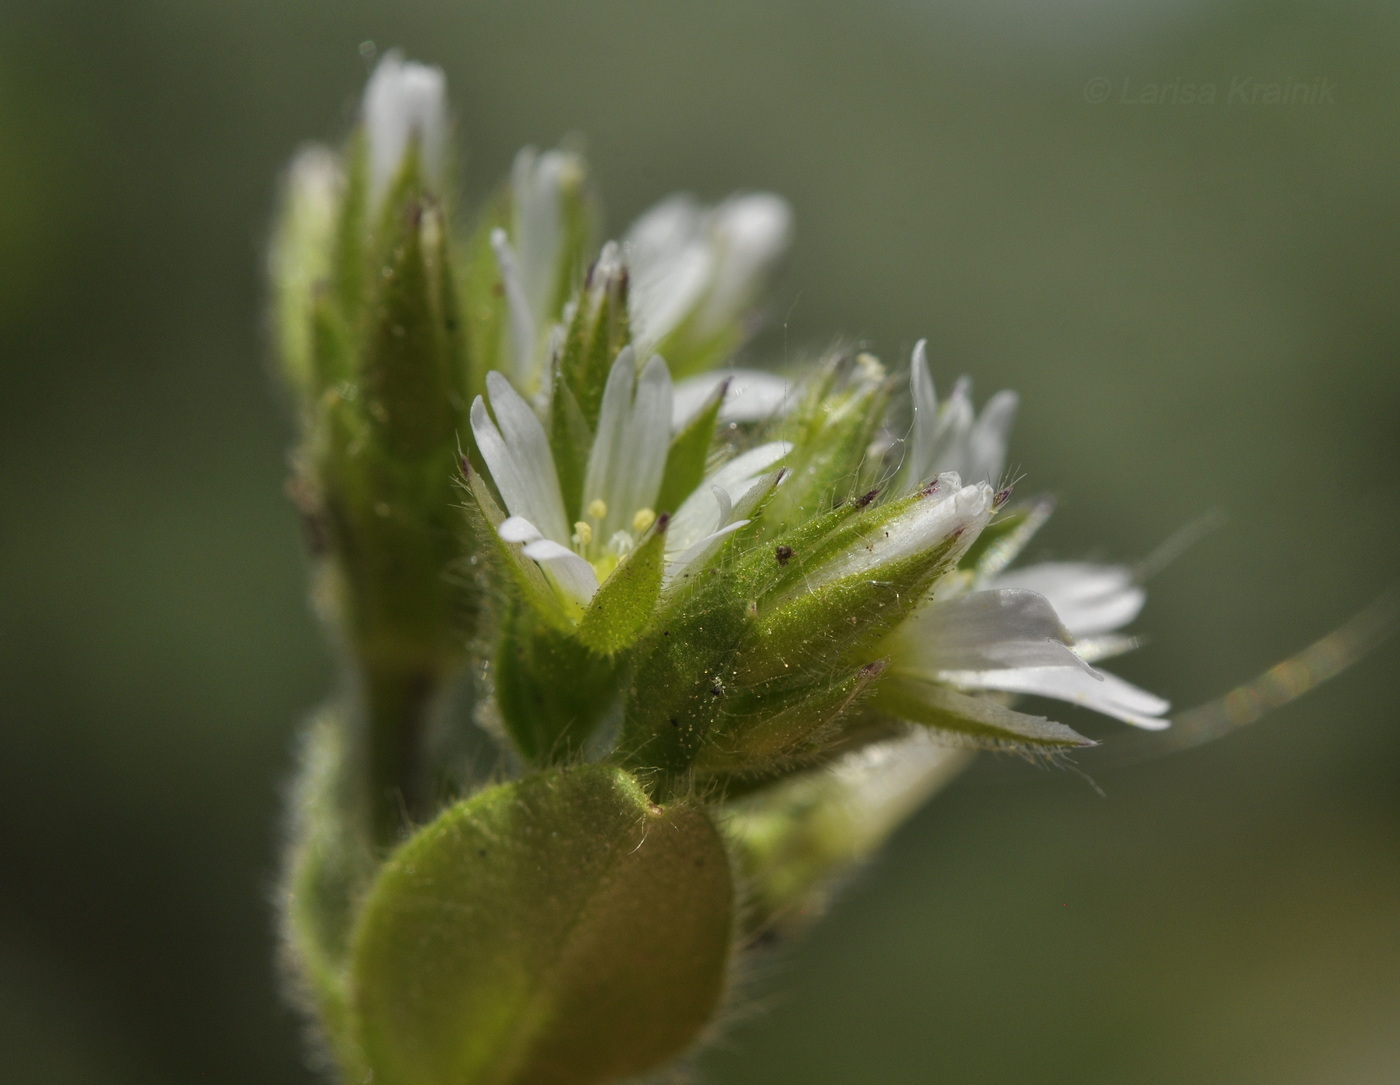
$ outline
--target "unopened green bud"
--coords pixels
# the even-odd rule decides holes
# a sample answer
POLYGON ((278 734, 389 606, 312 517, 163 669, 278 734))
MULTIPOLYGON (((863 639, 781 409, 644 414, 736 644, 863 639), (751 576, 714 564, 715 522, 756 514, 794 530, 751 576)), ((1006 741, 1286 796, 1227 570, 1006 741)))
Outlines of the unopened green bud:
POLYGON ((859 749, 822 768, 776 783, 729 806, 722 822, 749 892, 744 926, 750 939, 770 932, 793 933, 819 918, 834 888, 857 865, 876 851, 904 820, 967 763, 968 752, 937 744, 927 735, 914 733, 859 749))
POLYGON ((794 444, 795 454, 789 461, 791 475, 764 517, 770 537, 788 527, 808 522, 847 495, 860 492, 870 480, 861 473, 870 462, 869 449, 891 391, 882 365, 869 353, 831 358, 807 385, 797 406, 782 423, 779 433, 794 444))
POLYGON ((319 391, 313 341, 314 312, 317 296, 329 290, 337 216, 344 190, 344 175, 336 157, 327 147, 310 146, 299 153, 288 170, 284 186, 281 211, 268 266, 273 288, 273 318, 278 358, 285 376, 305 407, 319 391))

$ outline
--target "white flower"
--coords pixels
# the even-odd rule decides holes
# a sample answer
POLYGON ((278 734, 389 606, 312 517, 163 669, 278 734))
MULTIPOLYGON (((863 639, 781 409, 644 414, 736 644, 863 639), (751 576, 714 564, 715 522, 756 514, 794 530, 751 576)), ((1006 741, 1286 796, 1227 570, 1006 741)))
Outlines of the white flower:
POLYGON ((898 477, 901 492, 910 492, 941 472, 955 472, 967 480, 998 483, 1004 466, 1007 441, 1018 403, 1016 393, 1004 390, 993 397, 977 417, 970 401, 970 383, 966 377, 958 381, 949 399, 939 406, 927 360, 926 340, 920 340, 914 348, 910 374, 913 420, 898 477))
MULTIPOLYGON (((560 293, 566 271, 561 262, 566 259, 567 229, 565 200, 580 189, 587 170, 580 155, 557 149, 541 153, 528 146, 516 154, 511 173, 511 219, 509 231, 498 229, 492 233, 491 242, 497 258, 507 303, 512 374, 518 386, 534 391, 542 371, 551 332, 560 316, 560 293)), ((607 248, 600 260, 610 258, 607 248)))
POLYGON ((1091 667, 1077 647, 1075 635, 1109 633, 1134 618, 1142 602, 1141 589, 1121 579, 1119 570, 1105 567, 1065 564, 1033 567, 995 579, 997 586, 959 593, 959 582, 951 580, 942 597, 936 596, 921 607, 890 637, 891 673, 918 680, 965 689, 1034 694, 1075 703, 1146 729, 1165 729, 1168 702, 1113 675, 1091 667), (1014 584, 1036 583, 1044 593, 1014 584))
POLYGON ((445 79, 442 69, 404 60, 400 50, 387 52, 376 67, 366 87, 362 102, 362 112, 368 146, 370 200, 373 207, 383 197, 398 171, 411 144, 416 140, 423 166, 429 177, 437 178, 443 170, 447 141, 447 113, 445 79))
MULTIPOLYGON (((656 501, 661 488, 671 436, 672 386, 666 364, 654 354, 638 374, 633 349, 622 350, 610 370, 578 505, 583 518, 570 525, 546 432, 531 407, 499 372, 486 376, 491 414, 480 396, 472 403, 471 422, 477 445, 510 515, 498 528, 502 539, 525 544, 523 554, 538 563, 560 596, 578 612, 589 603, 598 586, 657 521, 656 501)), ((707 557, 727 534, 743 526, 766 489, 764 474, 791 446, 777 441, 742 454, 713 473, 677 508, 667 528, 666 581, 674 582, 707 557)))
POLYGON ((791 211, 785 200, 770 193, 757 193, 732 197, 710 210, 686 195, 674 195, 648 210, 631 226, 622 243, 632 273, 630 311, 634 338, 649 346, 657 346, 688 319, 692 322, 689 331, 699 340, 718 333, 739 320, 754 303, 765 280, 791 239, 791 211))

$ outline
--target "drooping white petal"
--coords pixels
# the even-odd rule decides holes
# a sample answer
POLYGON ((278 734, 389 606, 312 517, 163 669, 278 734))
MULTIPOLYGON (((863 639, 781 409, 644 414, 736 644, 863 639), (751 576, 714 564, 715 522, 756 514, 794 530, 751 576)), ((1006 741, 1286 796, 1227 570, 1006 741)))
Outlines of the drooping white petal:
POLYGON ((1081 705, 1097 712, 1149 730, 1160 730, 1169 727, 1170 721, 1161 717, 1170 707, 1169 702, 1103 670, 1087 674, 1086 670, 1064 667, 1036 667, 1001 670, 946 672, 941 680, 957 686, 1038 695, 1081 705))
POLYGON ((993 510, 993 492, 985 483, 963 487, 955 474, 941 475, 938 488, 915 502, 898 515, 884 523, 860 546, 850 548, 810 573, 806 582, 809 587, 816 587, 848 576, 877 575, 880 568, 928 549, 954 534, 971 541, 987 522, 993 510))
POLYGON ((472 404, 470 418, 474 436, 494 482, 511 514, 528 520, 548 538, 560 541, 569 539, 563 504, 550 447, 542 426, 533 411, 501 374, 493 371, 487 375, 487 387, 496 421, 492 421, 480 396, 472 404))
POLYGON ((725 463, 704 480, 672 516, 667 535, 668 547, 680 552, 715 530, 717 510, 721 515, 719 527, 731 517, 746 515, 739 507, 754 489, 760 477, 792 450, 792 444, 780 441, 767 443, 750 450, 725 463), (717 488, 727 496, 729 508, 718 502, 714 493, 717 488))
POLYGON ((404 60, 401 51, 393 50, 384 55, 368 81, 362 101, 362 112, 368 149, 370 198, 372 207, 383 197, 401 166, 411 142, 416 139, 426 174, 436 179, 443 170, 447 138, 447 115, 445 79, 442 69, 404 60))
POLYGON ((526 544, 523 550, 525 556, 537 562, 559 590, 574 603, 581 607, 586 606, 598 588, 599 584, 596 573, 591 564, 567 547, 548 539, 540 539, 526 544))
POLYGON ((703 408, 720 385, 726 385, 725 396, 717 416, 721 423, 761 421, 785 413, 793 404, 793 383, 787 379, 761 370, 731 368, 709 372, 679 381, 675 386, 672 425, 678 431, 703 408))
POLYGON ((496 258, 507 303, 508 324, 512 370, 522 387, 528 387, 534 375, 538 330, 516 256, 504 230, 498 228, 492 231, 490 239, 496 258))
POLYGON ((1089 637, 1119 629, 1135 619, 1145 603, 1146 593, 1135 581, 1132 571, 1127 567, 1071 562, 1055 562, 1035 565, 1003 572, 988 583, 988 587, 1021 588, 1036 592, 1046 597, 1070 633, 1076 637, 1089 637))
POLYGON ((942 672, 1034 667, 1071 667, 1090 673, 1090 669, 1068 646, 1072 639, 1043 595, 1023 589, 1010 588, 973 592, 920 606, 892 635, 892 659, 899 672, 936 682, 942 672))

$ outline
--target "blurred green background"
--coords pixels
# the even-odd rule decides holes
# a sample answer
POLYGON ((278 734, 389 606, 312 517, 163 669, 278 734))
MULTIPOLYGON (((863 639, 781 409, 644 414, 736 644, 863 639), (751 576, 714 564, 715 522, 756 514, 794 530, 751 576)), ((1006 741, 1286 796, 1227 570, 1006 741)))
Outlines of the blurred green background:
MULTIPOLYGON (((1392 4, 1182 0, 579 3, 322 0, 3 0, 0 4, 0 444, 0 1080, 43 1085, 308 1082, 295 1017, 278 1002, 268 906, 293 726, 331 680, 326 654, 306 607, 297 526, 281 491, 290 428, 267 374, 261 271, 278 170, 301 141, 343 133, 366 71, 359 44, 399 45, 448 71, 473 194, 497 180, 517 145, 585 133, 613 231, 666 192, 775 188, 793 200, 800 232, 758 359, 777 360, 846 332, 898 363, 927 334, 940 384, 970 371, 982 396, 1009 385, 1024 396, 1012 453, 1027 492, 1054 490, 1063 501, 1038 555, 1137 559, 1203 512, 1224 509, 1226 525, 1156 577, 1143 622, 1152 643, 1117 669, 1184 706, 1216 696, 1331 628, 1397 578, 1400 525, 1400 138, 1400 13, 1392 4), (1234 80, 1331 84, 1333 101, 1278 106, 1227 100, 1234 80), (1125 104, 1173 81, 1219 85, 1214 105, 1125 104)), ((1192 752, 1114 768, 1113 745, 1077 759, 1107 797, 1073 774, 987 758, 918 816, 807 941, 764 963, 703 1071, 711 1083, 1379 1084, 1400 1081, 1400 746, 1393 641, 1343 677, 1253 728, 1192 752)))

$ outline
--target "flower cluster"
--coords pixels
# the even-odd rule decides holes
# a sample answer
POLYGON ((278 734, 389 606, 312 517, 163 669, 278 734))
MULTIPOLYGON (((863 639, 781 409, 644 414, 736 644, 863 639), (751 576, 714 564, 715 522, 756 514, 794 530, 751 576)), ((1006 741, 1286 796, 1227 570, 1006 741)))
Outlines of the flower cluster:
POLYGON ((317 563, 317 601, 344 655, 348 681, 310 729, 288 865, 284 922, 290 963, 342 1071, 392 1083, 612 1081, 674 1059, 714 1018, 736 948, 803 915, 974 747, 1053 753, 1092 744, 1067 726, 1014 706, 1026 693, 1073 703, 1142 728, 1166 727, 1166 702, 1097 666, 1135 643, 1123 633, 1145 598, 1128 567, 1070 563, 1012 566, 1051 510, 1046 499, 1019 500, 1003 477, 1016 396, 1002 391, 976 411, 966 379, 940 402, 923 340, 908 363, 908 397, 873 355, 838 351, 784 375, 734 366, 793 230, 787 203, 770 193, 737 195, 712 207, 673 196, 600 245, 586 162, 575 151, 526 149, 471 229, 458 231, 448 167, 451 142, 442 72, 389 55, 369 79, 359 125, 342 153, 312 148, 292 165, 273 262, 279 353, 304 426, 293 486, 317 563), (484 731, 496 741, 490 786, 472 771, 484 731))

